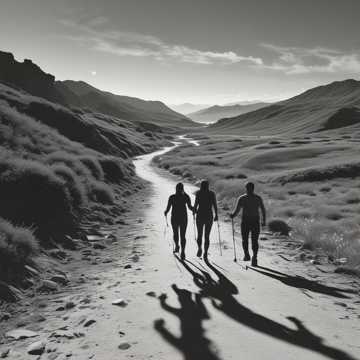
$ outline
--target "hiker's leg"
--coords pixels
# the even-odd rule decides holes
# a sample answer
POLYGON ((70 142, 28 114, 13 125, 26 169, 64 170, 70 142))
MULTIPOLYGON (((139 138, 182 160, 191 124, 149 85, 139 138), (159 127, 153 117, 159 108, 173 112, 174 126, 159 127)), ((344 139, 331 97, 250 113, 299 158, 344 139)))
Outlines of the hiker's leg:
POLYGON ((181 246, 181 257, 184 258, 185 256, 186 238, 187 220, 188 219, 185 219, 181 222, 180 226, 180 230, 181 246))
POLYGON ((201 249, 202 241, 203 231, 204 227, 204 223, 202 219, 198 216, 196 217, 197 233, 197 242, 199 249, 201 249))
POLYGON ((253 254, 253 258, 257 259, 257 257, 259 246, 258 242, 260 231, 260 223, 258 222, 254 222, 256 223, 252 224, 251 233, 252 246, 253 254))
POLYGON ((173 231, 173 238, 175 245, 175 250, 178 250, 179 246, 179 225, 177 220, 172 218, 171 221, 171 223, 173 231))
POLYGON ((213 219, 211 218, 210 220, 209 218, 205 225, 205 235, 204 252, 205 252, 204 256, 206 256, 208 255, 208 251, 210 242, 210 234, 213 223, 213 219))
POLYGON ((245 261, 250 260, 250 257, 248 247, 248 242, 249 234, 250 230, 249 225, 247 221, 242 221, 241 226, 242 243, 244 254, 244 259, 245 261))

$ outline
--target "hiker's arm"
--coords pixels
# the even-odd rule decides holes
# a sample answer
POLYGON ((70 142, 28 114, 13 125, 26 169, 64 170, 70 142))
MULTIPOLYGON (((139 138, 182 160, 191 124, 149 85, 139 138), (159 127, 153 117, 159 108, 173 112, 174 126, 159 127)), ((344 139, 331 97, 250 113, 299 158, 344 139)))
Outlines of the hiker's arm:
POLYGON ((194 211, 192 210, 194 209, 191 204, 191 200, 189 196, 187 196, 187 202, 186 203, 190 211, 194 211))
POLYGON ((238 214, 242 206, 242 199, 243 198, 239 197, 235 210, 234 209, 233 213, 230 214, 230 217, 233 218, 238 214))
POLYGON ((266 226, 266 211, 262 198, 260 198, 260 207, 262 215, 262 226, 266 226))
POLYGON ((170 209, 172 204, 172 200, 171 195, 168 200, 168 202, 165 212, 164 210, 164 214, 166 217, 170 209))
POLYGON ((213 193, 213 205, 215 213, 215 216, 214 221, 218 221, 218 213, 217 202, 215 193, 213 193))
POLYGON ((196 193, 195 202, 193 208, 193 213, 195 214, 197 211, 199 205, 198 196, 196 193))

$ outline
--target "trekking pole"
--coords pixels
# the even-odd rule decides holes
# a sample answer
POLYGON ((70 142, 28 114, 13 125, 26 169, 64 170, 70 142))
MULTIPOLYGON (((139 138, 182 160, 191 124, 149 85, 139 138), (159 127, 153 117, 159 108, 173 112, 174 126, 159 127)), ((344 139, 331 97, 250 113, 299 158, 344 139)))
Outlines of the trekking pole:
POLYGON ((222 251, 221 242, 220 231, 219 220, 217 220, 218 236, 219 246, 220 252, 220 256, 222 256, 222 251))
POLYGON ((237 262, 236 253, 235 235, 234 225, 234 221, 232 217, 231 221, 232 219, 232 233, 233 241, 234 257, 234 262, 237 262))
POLYGON ((195 214, 194 212, 193 214, 193 225, 194 237, 195 243, 197 242, 196 229, 195 214))

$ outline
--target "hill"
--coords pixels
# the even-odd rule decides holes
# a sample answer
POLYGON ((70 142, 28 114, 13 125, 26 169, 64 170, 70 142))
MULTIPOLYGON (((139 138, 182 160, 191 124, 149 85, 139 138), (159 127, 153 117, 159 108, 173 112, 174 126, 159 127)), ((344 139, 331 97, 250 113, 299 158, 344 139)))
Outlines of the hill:
POLYGON ((232 117, 236 116, 259 109, 268 105, 269 104, 260 102, 258 103, 244 105, 238 104, 228 105, 222 106, 216 105, 188 114, 188 117, 195 121, 203 123, 211 123, 215 122, 220 119, 227 117, 232 117))
POLYGON ((163 103, 159 101, 148 101, 132 97, 116 95, 108 92, 102 91, 82 81, 55 81, 55 76, 44 72, 41 68, 30 60, 26 59, 22 62, 18 62, 11 53, 0 51, 0 81, 13 87, 23 90, 32 95, 41 97, 50 101, 69 107, 85 108, 108 115, 134 122, 149 122, 158 125, 169 127, 192 127, 197 125, 185 116, 176 112, 169 108, 163 103))
POLYGON ((175 111, 185 115, 204 109, 210 106, 209 104, 198 104, 188 103, 185 103, 181 104, 172 104, 168 106, 175 111))
POLYGON ((148 101, 138 98, 114 94, 106 91, 102 91, 82 81, 65 80, 67 81, 56 81, 56 88, 66 100, 69 105, 77 107, 84 107, 109 115, 118 117, 125 120, 140 122, 150 122, 159 125, 170 127, 192 127, 197 125, 185 116, 174 111, 168 107, 163 103, 159 101, 148 101))
POLYGON ((222 119, 209 127, 210 131, 230 134, 263 135, 277 135, 281 133, 308 133, 328 130, 345 131, 350 131, 353 127, 356 131, 360 130, 359 114, 360 100, 360 81, 350 79, 348 80, 334 82, 327 85, 312 88, 297 96, 239 116, 222 119))

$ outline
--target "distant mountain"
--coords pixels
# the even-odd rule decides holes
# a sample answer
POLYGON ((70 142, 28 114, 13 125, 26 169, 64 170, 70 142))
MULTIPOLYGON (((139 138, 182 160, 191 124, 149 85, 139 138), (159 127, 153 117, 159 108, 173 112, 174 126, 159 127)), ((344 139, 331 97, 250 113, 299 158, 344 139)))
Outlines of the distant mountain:
POLYGON ((174 105, 169 105, 169 107, 175 111, 185 115, 195 112, 208 107, 211 105, 207 104, 196 104, 188 103, 184 103, 182 104, 174 105))
POLYGON ((212 123, 220 119, 227 117, 232 117, 236 116, 252 111, 259 109, 268 105, 267 103, 260 102, 258 103, 243 105, 238 104, 223 106, 216 105, 203 109, 199 111, 188 114, 188 117, 195 121, 203 123, 212 123))
POLYGON ((22 62, 18 62, 11 53, 0 51, 0 82, 25 91, 31 95, 37 96, 56 103, 69 107, 85 108, 125 120, 136 122, 148 122, 158 125, 170 127, 192 127, 197 125, 188 118, 172 110, 163 103, 159 101, 148 101, 132 97, 116 95, 109 92, 102 91, 82 81, 55 81, 55 76, 46 73, 37 65, 30 60, 26 59, 22 62))
POLYGON ((190 127, 197 125, 185 116, 172 110, 163 103, 159 101, 148 101, 133 97, 118 95, 108 92, 100 90, 82 81, 65 80, 56 82, 56 86, 58 90, 70 105, 78 107, 84 107, 109 115, 118 117, 122 119, 131 121, 150 122, 159 125, 167 126, 190 127))
POLYGON ((352 79, 334 82, 327 85, 317 87, 310 89, 299 95, 283 101, 272 104, 261 109, 234 117, 222 119, 209 127, 210 131, 233 134, 260 135, 266 134, 271 135, 283 133, 307 133, 328 130, 340 129, 351 126, 360 127, 360 82, 352 79))

